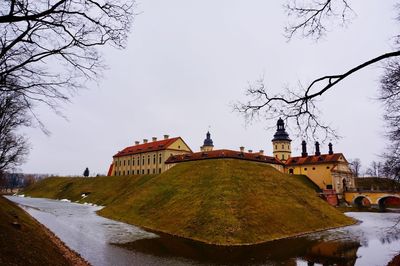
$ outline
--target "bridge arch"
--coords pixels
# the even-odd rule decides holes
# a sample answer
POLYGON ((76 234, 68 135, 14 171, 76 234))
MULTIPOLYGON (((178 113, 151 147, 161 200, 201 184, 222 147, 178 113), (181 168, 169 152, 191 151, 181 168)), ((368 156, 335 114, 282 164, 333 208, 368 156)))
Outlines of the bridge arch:
POLYGON ((400 208, 400 196, 398 195, 385 195, 377 199, 378 207, 382 210, 386 209, 386 205, 388 200, 392 199, 396 200, 395 201, 399 206, 400 208))
POLYGON ((368 197, 364 195, 359 195, 353 199, 353 205, 360 208, 363 207, 370 207, 372 203, 371 199, 368 197))

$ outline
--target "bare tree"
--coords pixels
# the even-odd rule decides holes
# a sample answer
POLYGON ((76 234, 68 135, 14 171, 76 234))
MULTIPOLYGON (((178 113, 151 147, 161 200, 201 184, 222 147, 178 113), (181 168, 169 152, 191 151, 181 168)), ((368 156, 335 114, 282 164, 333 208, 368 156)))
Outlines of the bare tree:
POLYGON ((372 161, 369 168, 368 167, 365 173, 365 174, 372 177, 384 177, 382 176, 384 172, 383 169, 384 166, 383 163, 375 161, 372 161))
POLYGON ((16 133, 20 128, 30 125, 30 117, 28 116, 26 111, 29 107, 23 96, 16 92, 4 92, 0 94, 0 172, 3 173, 14 168, 24 162, 25 157, 28 153, 28 147, 26 139, 23 135, 16 133))
POLYGON ((62 102, 68 101, 75 90, 84 86, 86 80, 96 80, 101 74, 105 66, 98 48, 105 45, 109 45, 118 48, 125 48, 127 35, 131 26, 133 17, 133 0, 39 0, 32 1, 26 0, 5 0, 0 2, 0 93, 17 92, 28 101, 44 103, 57 110, 57 106, 62 102))
POLYGON ((359 177, 360 173, 361 165, 361 160, 358 158, 354 158, 356 159, 350 159, 349 162, 350 169, 351 169, 355 177, 359 177))
MULTIPOLYGON (((314 138, 319 137, 334 138, 338 135, 330 125, 321 119, 319 110, 316 101, 319 97, 353 74, 360 71, 369 66, 381 62, 386 64, 386 72, 382 79, 381 101, 388 107, 387 116, 393 118, 390 122, 399 139, 400 132, 399 127, 400 112, 398 101, 400 93, 399 81, 400 65, 398 59, 400 55, 400 48, 397 40, 394 50, 379 55, 342 72, 323 76, 316 79, 307 85, 294 88, 284 88, 281 93, 275 93, 272 89, 267 87, 263 79, 258 80, 254 84, 250 84, 246 91, 249 98, 247 102, 240 102, 235 105, 235 110, 243 113, 246 119, 253 119, 256 115, 268 119, 275 119, 279 116, 286 120, 294 120, 298 130, 301 135, 314 138), (389 107, 392 102, 397 102, 397 108, 389 107)), ((348 23, 354 13, 347 0, 313 0, 303 1, 291 0, 286 4, 285 9, 293 20, 285 30, 289 40, 299 33, 302 37, 321 38, 326 32, 330 23, 337 21, 342 25, 348 23)))

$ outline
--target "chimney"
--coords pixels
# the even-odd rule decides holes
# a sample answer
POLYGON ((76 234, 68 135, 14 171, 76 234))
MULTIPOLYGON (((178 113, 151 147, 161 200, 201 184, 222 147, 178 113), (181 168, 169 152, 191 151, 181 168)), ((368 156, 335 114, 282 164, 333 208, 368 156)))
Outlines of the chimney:
POLYGON ((250 153, 254 152, 250 149, 250 150, 247 151, 250 153))
POLYGON ((240 152, 244 152, 244 148, 245 149, 242 145, 240 148, 240 152))
POLYGON ((264 150, 260 150, 259 153, 260 155, 264 155, 264 150))
POLYGON ((316 141, 315 144, 315 154, 316 156, 320 156, 321 155, 320 150, 320 145, 318 141, 316 141))
POLYGON ((157 141, 157 137, 152 137, 152 141, 154 142, 157 141))
POLYGON ((169 138, 169 135, 164 135, 164 140, 165 140, 169 138))
POLYGON ((140 143, 140 141, 135 141, 135 145, 139 145, 140 143))
POLYGON ((308 155, 307 150, 307 146, 306 141, 303 140, 301 146, 302 144, 302 157, 307 157, 308 155))
POLYGON ((148 141, 148 139, 143 139, 143 142, 145 145, 148 141))
POLYGON ((333 148, 331 147, 333 147, 332 143, 330 143, 328 144, 329 148, 329 154, 332 155, 333 153, 333 148))

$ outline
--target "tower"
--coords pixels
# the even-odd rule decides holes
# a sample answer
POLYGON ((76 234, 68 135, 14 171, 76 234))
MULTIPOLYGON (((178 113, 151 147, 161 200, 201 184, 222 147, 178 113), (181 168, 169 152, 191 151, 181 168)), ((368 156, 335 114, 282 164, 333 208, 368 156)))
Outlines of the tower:
POLYGON ((213 143, 212 138, 211 140, 211 135, 208 130, 206 135, 206 139, 204 141, 203 146, 200 147, 201 151, 204 152, 208 151, 212 151, 214 146, 213 143))
POLYGON ((288 134, 285 130, 285 127, 284 122, 280 117, 277 123, 277 130, 272 140, 273 148, 273 155, 280 160, 285 161, 290 157, 291 157, 291 139, 290 139, 288 134))

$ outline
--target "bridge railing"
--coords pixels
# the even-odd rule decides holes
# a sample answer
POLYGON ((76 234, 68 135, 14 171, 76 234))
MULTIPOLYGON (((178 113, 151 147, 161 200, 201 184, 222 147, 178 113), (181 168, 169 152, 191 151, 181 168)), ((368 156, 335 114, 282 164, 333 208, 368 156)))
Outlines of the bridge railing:
POLYGON ((400 189, 389 189, 391 190, 385 189, 387 190, 379 189, 371 189, 355 188, 351 188, 353 189, 348 189, 345 191, 343 192, 364 193, 400 193, 400 189))

